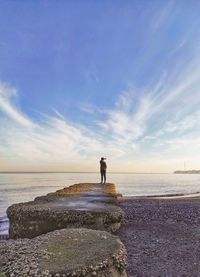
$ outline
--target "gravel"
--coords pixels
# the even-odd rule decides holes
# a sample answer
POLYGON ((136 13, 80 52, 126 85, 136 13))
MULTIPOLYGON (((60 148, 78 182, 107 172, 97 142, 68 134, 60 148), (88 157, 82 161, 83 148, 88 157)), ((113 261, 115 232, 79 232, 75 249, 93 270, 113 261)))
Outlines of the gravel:
POLYGON ((200 199, 138 199, 129 199, 123 201, 119 204, 125 213, 125 221, 122 227, 117 233, 120 237, 126 248, 128 253, 128 260, 127 273, 129 277, 156 277, 160 276, 165 277, 196 277, 200 276, 200 199))

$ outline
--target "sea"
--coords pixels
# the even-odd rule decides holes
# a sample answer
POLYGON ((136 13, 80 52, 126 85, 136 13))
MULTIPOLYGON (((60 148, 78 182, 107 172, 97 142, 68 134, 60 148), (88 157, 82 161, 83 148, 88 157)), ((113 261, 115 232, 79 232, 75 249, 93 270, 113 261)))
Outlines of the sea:
MULTIPOLYGON (((64 187, 77 183, 88 182, 92 182, 99 183, 99 173, 0 173, 0 236, 8 234, 9 223, 6 214, 6 209, 11 205, 15 203, 24 202, 34 200, 35 197, 45 195, 50 192, 53 192, 64 187)), ((107 173, 108 182, 116 183, 117 192, 122 194, 124 196, 162 196, 183 195, 200 193, 200 174, 142 174, 120 173, 107 173)))

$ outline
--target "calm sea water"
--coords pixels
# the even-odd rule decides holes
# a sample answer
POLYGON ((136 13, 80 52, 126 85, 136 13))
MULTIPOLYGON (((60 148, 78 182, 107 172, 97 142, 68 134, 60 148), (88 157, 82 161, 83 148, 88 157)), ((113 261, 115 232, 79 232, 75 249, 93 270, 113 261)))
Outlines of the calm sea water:
MULTIPOLYGON (((7 232, 8 224, 6 217, 6 211, 7 207, 14 203, 24 202, 32 200, 37 196, 44 195, 48 193, 79 182, 99 182, 99 174, 95 173, 28 173, 19 174, 0 174, 0 233, 7 232)), ((119 174, 108 174, 108 182, 112 182, 116 184, 117 191, 125 196, 146 196, 150 195, 187 194, 200 192, 200 175, 196 174, 192 175, 188 174, 119 174)))

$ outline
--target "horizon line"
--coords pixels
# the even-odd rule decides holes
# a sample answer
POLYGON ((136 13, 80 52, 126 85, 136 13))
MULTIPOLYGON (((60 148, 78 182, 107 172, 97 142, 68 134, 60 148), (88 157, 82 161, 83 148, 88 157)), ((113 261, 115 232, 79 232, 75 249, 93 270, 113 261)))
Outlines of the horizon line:
MULTIPOLYGON (((28 174, 26 173, 37 174, 54 173, 83 173, 88 174, 86 173, 96 174, 100 172, 98 171, 0 171, 0 174, 28 174)), ((109 172, 109 171, 106 173, 113 174, 170 174, 175 172, 128 172, 122 171, 122 172, 117 171, 113 171, 109 172)))

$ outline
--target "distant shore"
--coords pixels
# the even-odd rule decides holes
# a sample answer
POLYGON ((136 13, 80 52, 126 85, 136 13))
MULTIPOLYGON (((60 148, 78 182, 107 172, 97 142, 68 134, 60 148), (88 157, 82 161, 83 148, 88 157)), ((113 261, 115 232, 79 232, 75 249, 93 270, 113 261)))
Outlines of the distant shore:
POLYGON ((180 170, 176 170, 178 171, 174 171, 174 174, 200 174, 200 170, 182 170, 184 171, 180 170))

